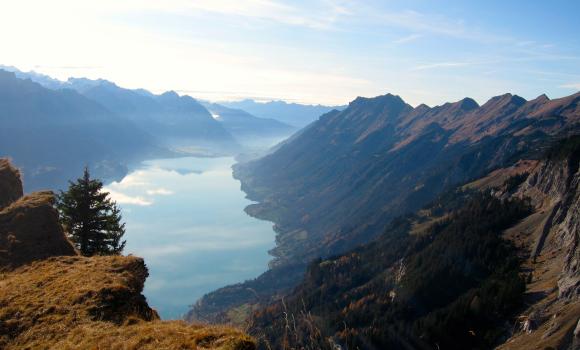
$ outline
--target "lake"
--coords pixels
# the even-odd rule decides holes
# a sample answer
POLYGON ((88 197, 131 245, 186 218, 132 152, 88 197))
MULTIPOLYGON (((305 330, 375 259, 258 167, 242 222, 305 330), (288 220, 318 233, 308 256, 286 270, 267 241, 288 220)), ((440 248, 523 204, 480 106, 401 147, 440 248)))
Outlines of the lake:
POLYGON ((150 274, 145 284, 144 294, 150 305, 158 311, 163 319, 181 318, 191 304, 206 293, 227 285, 256 277, 267 269, 267 264, 271 257, 266 252, 274 246, 275 235, 271 223, 250 217, 244 212, 244 208, 251 203, 240 189, 240 182, 233 178, 231 166, 236 162, 231 157, 209 158, 186 157, 180 158, 151 160, 144 162, 120 181, 107 185, 106 189, 121 208, 126 227, 125 238, 127 242, 124 254, 133 254, 144 258, 150 274))

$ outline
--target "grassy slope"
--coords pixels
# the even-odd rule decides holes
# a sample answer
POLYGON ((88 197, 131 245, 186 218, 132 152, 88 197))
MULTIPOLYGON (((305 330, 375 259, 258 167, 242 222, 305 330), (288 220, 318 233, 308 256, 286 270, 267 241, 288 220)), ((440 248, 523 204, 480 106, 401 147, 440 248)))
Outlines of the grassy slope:
POLYGON ((192 325, 179 321, 164 322, 159 319, 155 311, 150 309, 141 293, 147 270, 142 259, 135 257, 97 257, 89 258, 75 256, 51 258, 29 264, 0 276, 0 349, 46 349, 50 348, 67 349, 196 349, 254 349, 254 342, 250 337, 235 329, 224 327, 211 327, 200 325, 192 325))

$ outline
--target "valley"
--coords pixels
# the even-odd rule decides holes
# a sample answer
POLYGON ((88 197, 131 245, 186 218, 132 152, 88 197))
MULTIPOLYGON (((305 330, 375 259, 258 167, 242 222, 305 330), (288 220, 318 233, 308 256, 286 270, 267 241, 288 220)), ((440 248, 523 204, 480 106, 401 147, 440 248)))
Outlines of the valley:
POLYGON ((121 1, 21 0, 0 3, 0 350, 580 350, 580 2, 571 0, 529 1, 221 0, 121 1))

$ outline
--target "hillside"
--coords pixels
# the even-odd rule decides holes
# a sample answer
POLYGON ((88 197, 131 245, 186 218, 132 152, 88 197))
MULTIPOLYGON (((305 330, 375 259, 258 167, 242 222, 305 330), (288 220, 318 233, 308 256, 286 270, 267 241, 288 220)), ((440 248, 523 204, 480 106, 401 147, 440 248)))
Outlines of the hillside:
POLYGON ((377 240, 347 253, 327 259, 320 259, 310 264, 304 280, 289 296, 256 312, 252 323, 255 334, 272 348, 291 348, 332 349, 337 345, 342 348, 443 349, 486 349, 498 346, 503 349, 575 349, 580 343, 577 326, 580 322, 579 218, 580 176, 578 165, 580 158, 580 137, 575 137, 555 146, 545 159, 538 162, 520 162, 516 166, 497 170, 489 175, 460 189, 445 194, 417 213, 396 219, 377 240))
POLYGON ((66 181, 79 173, 79 169, 88 164, 99 177, 109 179, 124 175, 127 163, 147 157, 169 154, 151 135, 143 131, 134 123, 111 112, 101 105, 71 90, 51 90, 31 81, 17 78, 15 74, 0 70, 0 156, 11 157, 24 174, 24 185, 29 190, 44 188, 59 188, 66 184, 66 181))
POLYGON ((441 193, 469 180, 483 176, 495 169, 512 165, 519 159, 537 159, 553 140, 579 131, 580 113, 578 109, 579 94, 555 100, 542 96, 530 101, 510 94, 494 97, 481 106, 469 98, 435 107, 423 105, 413 108, 397 96, 389 94, 373 98, 356 98, 345 110, 328 113, 281 145, 275 152, 257 160, 237 165, 235 172, 249 198, 258 202, 245 209, 250 215, 275 222, 277 237, 270 271, 254 280, 221 289, 202 298, 192 309, 191 319, 228 320, 227 312, 252 305, 264 304, 287 293, 300 281, 306 266, 313 259, 339 254, 377 238, 395 217, 419 210, 441 193))
POLYGON ((120 349, 229 349, 234 350, 255 349, 254 341, 239 331, 228 327, 189 324, 179 321, 164 322, 160 320, 155 311, 149 307, 142 292, 148 272, 144 262, 141 258, 130 256, 80 257, 65 236, 53 205, 53 195, 49 192, 34 193, 18 198, 22 191, 19 172, 4 160, 0 160, 0 233, 0 328, 0 349, 120 349))

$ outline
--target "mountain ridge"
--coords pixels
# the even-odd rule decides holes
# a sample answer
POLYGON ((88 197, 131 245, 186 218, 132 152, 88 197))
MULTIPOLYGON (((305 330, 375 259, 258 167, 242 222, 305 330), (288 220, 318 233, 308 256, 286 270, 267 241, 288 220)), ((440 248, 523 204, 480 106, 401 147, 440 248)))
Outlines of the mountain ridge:
POLYGON ((276 246, 270 253, 274 256, 268 272, 254 280, 221 289, 202 298, 192 309, 190 318, 228 320, 227 312, 243 305, 263 305, 288 293, 300 280, 309 260, 336 255, 372 240, 397 216, 416 211, 443 191, 502 167, 512 165, 520 159, 536 159, 557 139, 580 132, 580 115, 577 111, 577 94, 553 100, 541 97, 528 102, 510 93, 489 100, 481 106, 469 98, 435 107, 420 105, 414 108, 393 95, 356 99, 345 110, 327 114, 278 147, 276 151, 260 159, 236 165, 234 171, 249 199, 258 202, 245 208, 251 216, 275 222, 276 246), (246 287, 257 291, 257 295, 245 294, 246 287))
POLYGON ((0 120, 2 124, 0 131, 0 147, 2 155, 11 157, 23 171, 25 186, 30 189, 36 189, 49 187, 58 188, 64 185, 69 178, 85 165, 90 164, 98 176, 109 179, 124 175, 126 163, 144 157, 166 155, 171 153, 157 143, 154 137, 143 131, 131 121, 113 113, 98 103, 70 89, 56 90, 47 89, 34 81, 17 78, 16 74, 0 70, 0 120))

